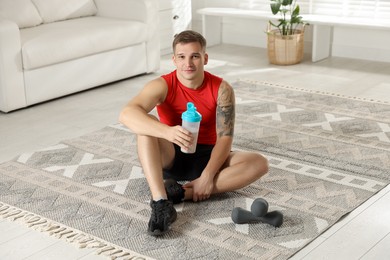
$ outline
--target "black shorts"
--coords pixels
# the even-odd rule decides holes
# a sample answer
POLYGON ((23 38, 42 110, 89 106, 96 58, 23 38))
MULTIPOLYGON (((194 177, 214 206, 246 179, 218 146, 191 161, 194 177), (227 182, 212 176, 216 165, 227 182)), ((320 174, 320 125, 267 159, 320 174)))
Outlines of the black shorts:
POLYGON ((175 151, 175 155, 174 162, 172 168, 168 169, 163 169, 164 179, 174 179, 177 181, 190 181, 200 177, 210 158, 212 150, 214 146, 212 145, 206 145, 198 144, 195 153, 189 154, 181 152, 180 147, 174 144, 175 151))

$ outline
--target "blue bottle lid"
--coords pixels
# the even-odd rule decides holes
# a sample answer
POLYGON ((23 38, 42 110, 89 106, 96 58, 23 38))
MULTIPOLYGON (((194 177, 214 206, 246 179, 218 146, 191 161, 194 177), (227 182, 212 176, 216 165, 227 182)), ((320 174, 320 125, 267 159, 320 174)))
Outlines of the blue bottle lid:
POLYGON ((182 113, 182 120, 189 122, 200 122, 202 118, 201 114, 200 113, 196 111, 196 108, 192 102, 188 102, 187 105, 187 109, 186 111, 182 113))

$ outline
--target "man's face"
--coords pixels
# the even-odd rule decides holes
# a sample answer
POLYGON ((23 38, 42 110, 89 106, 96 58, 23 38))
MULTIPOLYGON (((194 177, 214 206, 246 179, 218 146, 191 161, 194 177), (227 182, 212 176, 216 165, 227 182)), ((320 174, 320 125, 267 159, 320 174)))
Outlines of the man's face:
POLYGON ((208 56, 206 52, 202 49, 200 44, 196 42, 190 43, 180 43, 176 45, 175 52, 173 57, 173 61, 176 67, 179 74, 183 79, 190 80, 195 79, 200 76, 203 76, 204 70, 204 65, 206 65, 208 61, 208 56))

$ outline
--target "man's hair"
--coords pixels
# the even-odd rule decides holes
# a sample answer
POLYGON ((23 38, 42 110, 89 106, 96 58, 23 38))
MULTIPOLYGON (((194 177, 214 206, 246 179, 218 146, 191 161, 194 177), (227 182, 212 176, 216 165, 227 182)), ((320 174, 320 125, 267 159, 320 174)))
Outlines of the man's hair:
POLYGON ((206 51, 206 44, 207 46, 206 40, 200 33, 190 30, 185 30, 176 35, 175 36, 172 44, 173 50, 175 53, 176 46, 177 44, 186 43, 198 42, 201 46, 202 50, 206 51))

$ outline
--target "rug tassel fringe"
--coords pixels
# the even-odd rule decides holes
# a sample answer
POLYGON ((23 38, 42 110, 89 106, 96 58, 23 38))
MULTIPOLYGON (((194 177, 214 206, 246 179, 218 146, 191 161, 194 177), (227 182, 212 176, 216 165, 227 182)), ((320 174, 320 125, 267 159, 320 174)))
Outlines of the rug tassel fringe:
POLYGON ((46 219, 40 216, 0 202, 0 217, 14 221, 19 221, 36 230, 46 233, 59 239, 63 239, 72 244, 76 245, 80 248, 96 248, 96 254, 106 256, 112 259, 132 260, 151 259, 146 257, 137 255, 137 253, 121 249, 117 246, 108 244, 109 243, 87 234, 83 233, 82 231, 76 230, 54 222, 50 222, 46 219))
POLYGON ((103 253, 110 256, 110 258, 114 260, 119 258, 125 260, 131 260, 144 259, 137 256, 132 256, 127 252, 122 251, 124 250, 117 249, 111 246, 107 246, 99 250, 98 254, 103 254, 103 253))

